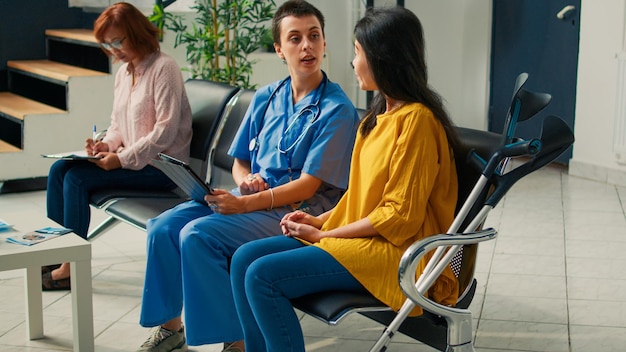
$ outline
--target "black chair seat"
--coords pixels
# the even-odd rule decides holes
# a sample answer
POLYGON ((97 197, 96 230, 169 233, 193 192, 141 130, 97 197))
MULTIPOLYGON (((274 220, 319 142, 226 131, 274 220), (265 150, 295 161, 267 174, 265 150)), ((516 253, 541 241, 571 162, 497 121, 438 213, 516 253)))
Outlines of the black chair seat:
POLYGON ((370 308, 380 309, 386 306, 369 293, 359 292, 337 291, 328 291, 304 296, 291 300, 294 307, 331 325, 335 325, 348 311, 354 311, 356 306, 358 310, 366 310, 370 308))
POLYGON ((185 201, 185 198, 161 198, 157 199, 153 197, 149 198, 132 198, 120 199, 106 208, 105 212, 110 215, 116 218, 143 230, 146 230, 146 225, 148 220, 157 216, 164 211, 169 209, 185 201))
MULTIPOLYGON (((335 325, 349 313, 357 312, 383 325, 388 326, 396 316, 396 312, 391 311, 388 307, 368 293, 360 292, 334 291, 326 291, 297 298, 290 300, 295 308, 330 325, 335 325)), ((440 351, 445 351, 446 347, 448 325, 444 318, 424 310, 422 316, 406 318, 397 331, 416 339, 440 351)), ((455 307, 463 309, 468 308, 474 296, 478 282, 474 279, 463 296, 455 307)))
POLYGON ((181 196, 174 190, 165 190, 161 191, 151 190, 118 189, 102 189, 94 192, 90 195, 90 204, 98 208, 100 208, 109 202, 115 199, 128 198, 178 198, 181 196))

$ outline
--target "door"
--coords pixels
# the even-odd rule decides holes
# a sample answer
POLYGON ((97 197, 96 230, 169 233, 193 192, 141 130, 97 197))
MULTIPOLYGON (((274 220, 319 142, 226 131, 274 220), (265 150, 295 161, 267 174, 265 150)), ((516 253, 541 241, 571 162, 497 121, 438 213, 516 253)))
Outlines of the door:
MULTIPOLYGON (((539 137, 543 118, 549 115, 560 116, 573 130, 574 124, 579 34, 580 0, 493 0, 491 84, 489 119, 489 131, 501 133, 512 96, 516 77, 523 72, 529 73, 529 79, 523 88, 533 91, 552 94, 552 102, 534 118, 518 124, 516 136, 525 139, 539 137)), ((572 154, 571 146, 556 162, 567 164, 572 154)))

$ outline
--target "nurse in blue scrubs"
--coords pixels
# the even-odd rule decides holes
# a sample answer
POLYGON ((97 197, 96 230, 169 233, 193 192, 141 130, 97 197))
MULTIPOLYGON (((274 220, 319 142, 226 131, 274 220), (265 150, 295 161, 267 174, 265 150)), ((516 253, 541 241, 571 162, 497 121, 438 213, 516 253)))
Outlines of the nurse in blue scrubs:
POLYGON ((303 0, 292 0, 284 3, 275 13, 272 28, 277 56, 288 66, 289 76, 257 91, 228 153, 235 159, 231 174, 238 187, 231 191, 217 189, 214 194, 205 196, 206 204, 190 201, 165 212, 148 223, 147 260, 140 324, 145 327, 156 327, 140 351, 165 351, 184 350, 187 345, 224 343, 226 351, 243 351, 243 335, 234 304, 229 277, 229 259, 238 247, 252 240, 281 234, 279 223, 284 215, 298 208, 316 216, 334 207, 347 186, 350 158, 359 119, 356 110, 339 85, 330 81, 320 66, 325 55, 324 18, 317 8, 303 0), (183 308, 185 329, 182 323, 183 308))

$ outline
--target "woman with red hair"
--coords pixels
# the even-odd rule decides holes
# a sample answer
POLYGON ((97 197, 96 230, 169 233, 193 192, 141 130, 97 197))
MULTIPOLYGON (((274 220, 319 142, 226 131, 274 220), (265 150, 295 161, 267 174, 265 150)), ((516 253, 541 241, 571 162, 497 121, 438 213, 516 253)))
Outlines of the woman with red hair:
MULTIPOLYGON (((90 162, 59 160, 52 165, 48 176, 47 199, 47 214, 50 219, 70 229, 83 238, 87 236, 90 218, 89 195, 96 190, 110 187, 134 189, 172 189, 176 186, 165 174, 148 163, 161 152, 188 162, 191 137, 191 110, 186 94, 180 68, 172 58, 160 51, 158 38, 159 30, 135 7, 127 3, 116 3, 103 11, 94 23, 94 35, 107 55, 117 62, 124 62, 115 76, 114 98, 110 125, 103 140, 86 139, 85 147, 88 154, 101 157, 90 162)), ((60 290, 69 289, 69 263, 41 268, 43 290, 60 290)))

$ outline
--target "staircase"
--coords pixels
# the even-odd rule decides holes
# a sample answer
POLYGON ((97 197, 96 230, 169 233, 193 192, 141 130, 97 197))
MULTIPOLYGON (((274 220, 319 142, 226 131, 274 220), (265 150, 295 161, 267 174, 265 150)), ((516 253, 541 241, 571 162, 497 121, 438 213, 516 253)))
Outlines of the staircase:
POLYGON ((109 58, 102 52, 90 29, 47 29, 45 33, 45 43, 24 43, 24 45, 45 45, 46 58, 33 60, 8 60, 6 64, 7 68, 7 91, 0 92, 0 185, 4 182, 46 177, 52 160, 41 158, 41 154, 60 153, 83 149, 85 139, 90 137, 94 125, 103 130, 108 126, 113 98, 113 79, 109 58))

